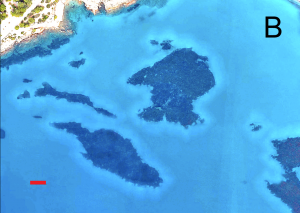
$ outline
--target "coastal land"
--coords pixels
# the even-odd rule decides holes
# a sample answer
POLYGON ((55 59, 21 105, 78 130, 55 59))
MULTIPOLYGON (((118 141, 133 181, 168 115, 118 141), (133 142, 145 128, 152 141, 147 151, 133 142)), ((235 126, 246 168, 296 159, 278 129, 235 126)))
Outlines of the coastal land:
MULTIPOLYGON (((0 5, 1 35, 1 55, 3 55, 17 44, 23 41, 27 41, 48 29, 61 31, 65 31, 63 22, 64 20, 65 7, 71 2, 68 0, 0 0, 1 6, 0 5)), ((91 11, 95 15, 98 13, 112 13, 124 7, 134 6, 138 0, 83 0, 78 2, 80 4, 84 4, 87 10, 91 11)), ((71 34, 73 32, 65 32, 71 34)))
MULTIPOLYGON (((63 22, 65 18, 64 14, 66 6, 73 0, 0 0, 0 4, 1 42, 1 56, 18 44, 23 41, 30 41, 32 38, 48 29, 61 31, 65 31, 63 22)), ((80 4, 84 4, 85 8, 90 11, 95 15, 98 13, 113 13, 123 8, 129 7, 128 12, 136 8, 141 4, 146 2, 151 5, 156 0, 75 0, 80 4)), ((294 4, 300 6, 300 0, 287 0, 294 4)), ((160 2, 164 2, 167 0, 163 0, 160 2)), ((73 32, 65 32, 71 34, 73 32)))

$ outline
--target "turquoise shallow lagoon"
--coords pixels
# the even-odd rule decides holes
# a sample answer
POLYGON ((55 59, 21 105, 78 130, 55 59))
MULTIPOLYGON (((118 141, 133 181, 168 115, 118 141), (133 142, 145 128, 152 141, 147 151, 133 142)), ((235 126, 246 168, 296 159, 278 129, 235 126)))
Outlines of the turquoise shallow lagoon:
POLYGON ((292 211, 267 189, 265 180, 274 183, 281 181, 283 171, 278 162, 270 157, 276 152, 271 143, 272 139, 300 136, 299 100, 300 82, 300 46, 299 35, 300 31, 299 10, 285 0, 264 0, 260 1, 232 0, 218 1, 171 0, 161 9, 142 6, 136 11, 115 16, 98 16, 80 19, 77 24, 77 34, 72 37, 69 43, 52 51, 52 55, 40 58, 36 57, 1 71, 1 127, 6 131, 6 138, 1 141, 1 212, 6 213, 50 213, 54 212, 61 213, 102 212, 109 213, 156 212, 253 213, 287 213, 292 211), (152 65, 170 53, 150 44, 151 39, 159 41, 170 39, 175 48, 192 48, 196 53, 209 57, 209 64, 216 81, 215 87, 194 102, 194 111, 205 119, 204 123, 185 128, 180 125, 164 121, 157 123, 146 122, 137 116, 139 110, 151 106, 151 88, 146 86, 134 86, 126 83, 128 78, 143 68, 152 65), (91 131, 102 128, 114 130, 124 137, 132 139, 132 144, 145 162, 157 169, 164 181, 161 186, 155 189, 135 186, 108 172, 92 166, 92 162, 84 159, 80 153, 85 151, 75 136, 53 128, 49 122, 78 122, 91 131), (96 113, 88 106, 56 99, 52 96, 34 97, 36 89, 41 88, 43 82, 47 82, 60 91, 83 94, 90 97, 96 107, 102 107, 117 115, 117 120, 96 113), (265 38, 265 16, 278 16, 281 20, 282 35, 278 38, 265 38), (85 58, 85 64, 77 69, 69 66, 68 62, 85 58), (29 186, 29 180, 47 180, 47 186, 29 186), (249 126, 253 121, 264 126, 259 132, 252 132, 249 126), (16 97, 28 89, 32 98, 19 100, 16 97), (32 83, 22 84, 23 78, 33 79, 32 83), (41 115, 43 119, 34 119, 33 115, 41 115))

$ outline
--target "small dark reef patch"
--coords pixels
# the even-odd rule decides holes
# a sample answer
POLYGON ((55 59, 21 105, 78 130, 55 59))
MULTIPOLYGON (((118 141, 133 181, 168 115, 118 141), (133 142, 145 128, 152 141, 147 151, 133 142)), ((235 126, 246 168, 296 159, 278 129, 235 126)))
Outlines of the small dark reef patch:
POLYGON ((16 98, 19 99, 30 98, 30 94, 26 89, 23 94, 21 94, 16 98))
POLYGON ((96 110, 97 112, 106 116, 115 118, 116 116, 110 112, 102 108, 98 108, 94 107, 93 103, 91 102, 89 97, 81 94, 73 94, 65 92, 60 92, 55 89, 49 84, 45 82, 44 81, 43 86, 44 88, 37 89, 36 93, 35 91, 35 96, 38 97, 42 97, 48 95, 55 96, 57 100, 58 99, 65 99, 69 102, 75 102, 79 103, 86 104, 96 110))
POLYGON ((24 78, 23 81, 23 83, 28 83, 32 82, 32 80, 24 78))
POLYGON ((170 50, 173 46, 171 44, 172 40, 165 40, 160 44, 163 50, 170 50))
POLYGON ((284 176, 286 180, 279 183, 271 184, 267 181, 267 187, 274 195, 278 197, 291 208, 293 213, 300 213, 300 182, 295 173, 293 169, 300 166, 300 137, 290 138, 281 141, 277 140, 272 141, 273 144, 277 151, 277 155, 272 157, 278 161, 279 161, 283 168, 284 168, 285 172, 284 176))
POLYGON ((157 122, 162 120, 165 115, 168 122, 178 122, 185 127, 198 122, 196 121, 204 122, 204 120, 199 118, 201 117, 193 112, 193 107, 192 102, 209 91, 215 84, 215 79, 207 64, 208 58, 204 56, 200 56, 190 49, 186 48, 182 49, 176 50, 160 61, 155 63, 152 67, 148 67, 141 70, 128 79, 127 83, 135 85, 148 85, 153 87, 151 99, 154 105, 145 109, 138 115, 145 120, 157 122))
POLYGON ((42 117, 43 116, 34 115, 36 116, 32 116, 37 119, 41 119, 42 117))
POLYGON ((72 61, 68 63, 69 65, 75 68, 79 68, 80 66, 85 64, 86 59, 82 58, 81 60, 76 61, 72 61))
POLYGON ((150 40, 150 44, 154 45, 158 45, 160 43, 158 41, 154 40, 150 40))
POLYGON ((251 131, 258 131, 263 127, 260 125, 256 125, 258 124, 251 123, 250 126, 252 127, 251 131))
POLYGON ((80 123, 71 122, 67 123, 53 123, 53 126, 59 129, 66 129, 68 133, 76 135, 78 140, 81 142, 87 153, 86 154, 82 153, 85 158, 91 160, 94 166, 107 170, 121 177, 127 181, 131 182, 140 186, 147 186, 158 187, 163 181, 156 169, 143 162, 140 156, 138 156, 136 149, 132 145, 130 140, 124 138, 117 133, 111 130, 102 129, 92 132, 85 128, 81 127, 80 123))
POLYGON ((160 43, 158 41, 154 40, 150 40, 150 44, 154 46, 156 46, 160 44, 160 45, 163 51, 164 50, 169 50, 173 48, 173 46, 171 44, 172 40, 165 40, 160 43))

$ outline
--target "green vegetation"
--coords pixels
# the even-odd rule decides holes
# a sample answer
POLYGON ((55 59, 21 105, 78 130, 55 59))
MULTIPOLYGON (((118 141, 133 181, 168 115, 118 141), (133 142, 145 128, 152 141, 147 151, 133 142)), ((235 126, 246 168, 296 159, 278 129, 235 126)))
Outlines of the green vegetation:
POLYGON ((50 3, 52 1, 50 0, 46 0, 46 3, 50 3))
POLYGON ((18 3, 17 6, 13 5, 12 4, 12 8, 13 8, 11 12, 12 16, 19 17, 23 16, 26 11, 32 4, 32 0, 13 0, 18 3))
MULTIPOLYGON (((20 27, 29 27, 31 23, 32 24, 35 23, 35 19, 41 16, 40 15, 39 13, 44 10, 44 6, 37 6, 28 14, 29 15, 23 19, 25 20, 20 24, 20 27), (23 22, 26 20, 28 16, 28 20, 28 22, 23 22)), ((45 21, 48 17, 46 18, 40 19, 39 18, 38 23, 41 23, 45 21)))
POLYGON ((1 1, 0 8, 0 12, 5 12, 6 11, 6 7, 1 1))
POLYGON ((28 22, 30 23, 28 24, 32 24, 36 21, 35 20, 34 18, 29 18, 28 22))
POLYGON ((42 20, 41 17, 39 20, 38 18, 38 23, 40 23, 45 22, 48 18, 50 16, 43 14, 42 16, 42 20))
POLYGON ((47 4, 46 7, 49 8, 52 6, 49 4, 47 4))
POLYGON ((54 15, 54 20, 56 20, 57 19, 57 15, 54 15))
POLYGON ((21 31, 22 36, 25 32, 23 31, 21 31))
POLYGON ((11 36, 12 35, 8 36, 9 39, 14 40, 16 39, 16 34, 13 35, 11 36))
POLYGON ((42 6, 37 6, 31 11, 34 13, 38 13, 44 10, 44 7, 42 6))
POLYGON ((19 30, 20 27, 18 25, 14 27, 16 28, 14 29, 19 30))
POLYGON ((33 28, 32 33, 35 33, 36 31, 36 29, 34 29, 33 28))
MULTIPOLYGON (((19 26, 21 27, 19 28, 26 28, 30 26, 31 25, 27 22, 23 23, 25 22, 22 21, 19 26)), ((22 32, 21 31, 21 33, 22 33, 22 32)))
POLYGON ((42 17, 44 18, 42 19, 44 23, 48 18, 50 16, 46 15, 43 14, 42 17))
POLYGON ((0 24, 1 22, 1 21, 6 19, 8 16, 6 13, 0 13, 0 24))
POLYGON ((6 19, 8 15, 6 13, 6 6, 2 3, 4 2, 0 1, 0 24, 1 22, 1 21, 6 19))
POLYGON ((44 0, 42 0, 41 3, 44 3, 44 0))

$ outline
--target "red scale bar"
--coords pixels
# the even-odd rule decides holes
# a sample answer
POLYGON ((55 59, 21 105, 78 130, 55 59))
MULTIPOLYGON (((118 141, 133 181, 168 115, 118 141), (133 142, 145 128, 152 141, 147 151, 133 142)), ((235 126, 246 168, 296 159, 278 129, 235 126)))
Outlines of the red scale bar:
POLYGON ((46 185, 46 181, 30 181, 30 185, 46 185))

